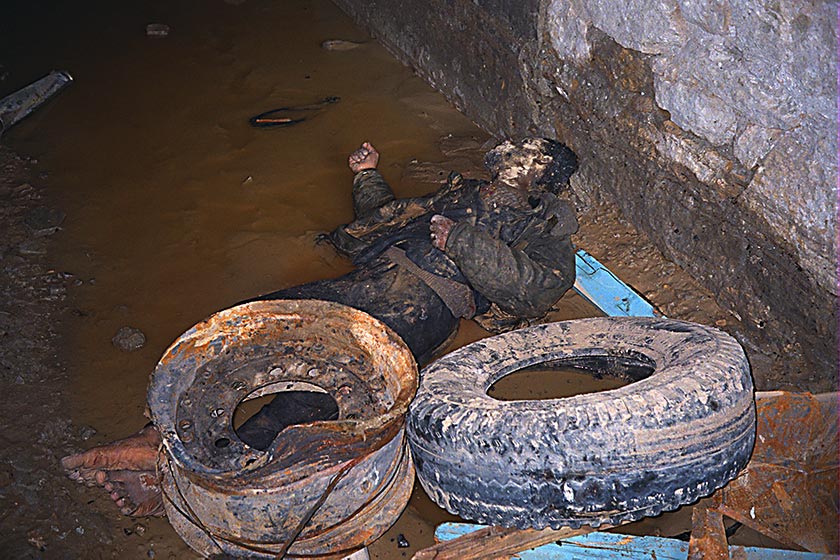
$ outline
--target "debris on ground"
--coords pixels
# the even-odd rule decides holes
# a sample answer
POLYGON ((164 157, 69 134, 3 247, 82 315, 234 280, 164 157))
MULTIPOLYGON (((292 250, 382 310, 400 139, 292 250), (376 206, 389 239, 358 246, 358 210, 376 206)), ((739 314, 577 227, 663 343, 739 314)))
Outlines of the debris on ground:
POLYGON ((153 37, 160 38, 167 37, 171 30, 170 26, 160 23, 151 23, 147 25, 145 30, 148 37, 153 37))
POLYGON ((321 47, 325 50, 332 51, 345 51, 357 48, 363 45, 365 43, 339 39, 329 39, 331 40, 326 40, 321 43, 321 47))
POLYGON ((57 208, 53 208, 46 206, 37 206, 27 212, 23 222, 32 230, 34 235, 39 236, 50 235, 56 232, 63 222, 66 216, 64 212, 57 208))
POLYGON ((53 71, 42 78, 5 97, 0 100, 0 136, 5 131, 29 115, 73 80, 69 73, 62 71, 53 71))
POLYGON ((695 510, 694 533, 716 535, 716 539, 692 539, 692 551, 697 551, 698 557, 714 558, 713 550, 725 548, 725 540, 721 535, 723 515, 794 549, 801 548, 812 552, 837 554, 840 550, 837 526, 839 500, 837 483, 840 472, 840 456, 838 452, 838 400, 840 392, 820 394, 779 392, 757 393, 757 434, 755 447, 750 462, 738 477, 714 495, 712 505, 695 510))
POLYGON ((129 326, 122 326, 117 332, 112 339, 113 346, 124 352, 129 352, 138 350, 144 346, 146 341, 145 335, 140 329, 129 326))

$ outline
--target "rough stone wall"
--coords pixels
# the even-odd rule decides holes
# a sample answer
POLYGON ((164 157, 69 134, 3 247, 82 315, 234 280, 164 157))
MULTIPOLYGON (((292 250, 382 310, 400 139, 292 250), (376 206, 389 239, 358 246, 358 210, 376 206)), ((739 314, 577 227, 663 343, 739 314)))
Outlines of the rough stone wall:
POLYGON ((781 355, 801 352, 826 375, 836 375, 837 237, 837 3, 800 0, 529 0, 430 0, 424 3, 336 0, 339 5, 481 126, 500 137, 534 133, 553 136, 567 142, 579 155, 583 165, 573 185, 582 199, 604 198, 612 201, 671 258, 718 295, 719 302, 744 319, 750 337, 774 348, 781 355))

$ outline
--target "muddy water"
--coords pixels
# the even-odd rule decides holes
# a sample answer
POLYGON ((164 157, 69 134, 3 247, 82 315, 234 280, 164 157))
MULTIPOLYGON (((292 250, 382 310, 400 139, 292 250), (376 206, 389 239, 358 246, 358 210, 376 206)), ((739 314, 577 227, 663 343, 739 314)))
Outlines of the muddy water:
POLYGON ((50 67, 67 68, 77 79, 68 90, 14 133, 27 150, 39 154, 57 178, 61 206, 68 215, 61 239, 64 267, 83 282, 74 295, 78 310, 69 332, 68 359, 78 374, 77 407, 85 419, 95 424, 107 423, 112 432, 133 430, 149 371, 169 342, 197 320, 248 297, 304 281, 338 275, 349 269, 347 263, 313 244, 313 235, 352 218, 346 155, 363 140, 372 140, 383 154, 382 168, 400 195, 420 194, 429 187, 400 182, 402 166, 412 159, 439 159, 436 141, 443 133, 481 133, 327 2, 248 2, 242 4, 188 3, 117 8, 102 4, 91 14, 65 14, 70 20, 57 32, 73 51, 50 61, 50 67), (279 106, 314 102, 330 95, 342 99, 302 125, 286 129, 254 129, 247 124, 250 116, 279 106), (142 329, 148 339, 144 349, 127 355, 112 348, 109 340, 123 324, 142 329), (322 50, 319 43, 332 37, 365 42, 357 49, 339 52, 322 50), (147 38, 143 30, 148 22, 164 22, 172 28, 167 38, 147 38))
POLYGON ((564 398, 592 392, 606 391, 627 385, 630 381, 618 377, 606 376, 594 376, 589 372, 571 367, 545 368, 537 366, 511 373, 494 383, 487 391, 488 395, 500 400, 543 400, 564 398))
MULTIPOLYGON (((16 25, 4 24, 0 52, 10 79, 0 84, 3 95, 54 69, 67 69, 76 79, 62 94, 8 134, 17 147, 37 156, 67 217, 56 243, 62 269, 75 275, 62 355, 75 383, 67 399, 76 423, 97 429, 91 445, 127 435, 143 425, 147 377, 170 342, 199 319, 248 297, 309 280, 339 275, 349 270, 347 262, 313 243, 313 235, 352 218, 347 154, 365 140, 373 142, 383 155, 380 166, 399 196, 421 195, 434 187, 402 178, 409 161, 440 161, 439 138, 445 134, 474 136, 481 143, 487 137, 327 1, 250 1, 86 3, 83 8, 53 1, 16 5, 16 25), (305 122, 292 128, 259 129, 248 126, 250 116, 281 106, 313 103, 331 95, 341 99, 305 122), (111 338, 123 325, 142 329, 146 346, 132 353, 114 348, 111 338), (322 40, 339 38, 363 43, 358 48, 338 52, 321 48, 322 40), (171 29, 167 38, 146 37, 148 23, 164 23, 171 29)), ((375 558, 402 558, 407 549, 396 549, 394 534, 406 534, 412 551, 431 544, 431 522, 448 517, 418 491, 399 525, 371 550, 375 558)), ((165 523, 151 524, 147 538, 176 558, 190 555, 165 523)), ((487 334, 473 323, 464 323, 456 346, 487 334)), ((570 314, 580 316, 595 312, 573 299, 570 314)), ((107 497, 92 506, 111 512, 107 497)))

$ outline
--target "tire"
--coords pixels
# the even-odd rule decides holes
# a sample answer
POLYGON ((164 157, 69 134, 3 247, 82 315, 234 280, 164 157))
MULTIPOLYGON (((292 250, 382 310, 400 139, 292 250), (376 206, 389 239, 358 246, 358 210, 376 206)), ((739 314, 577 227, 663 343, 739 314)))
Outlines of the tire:
POLYGON ((726 484, 747 464, 755 440, 755 414, 752 380, 744 351, 732 337, 714 328, 664 318, 604 317, 539 325, 478 341, 446 356, 422 370, 419 391, 409 410, 407 429, 419 480, 430 497, 449 512, 481 523, 522 528, 597 526, 637 520, 690 503, 726 484), (518 369, 551 362, 628 377, 634 382, 617 389, 550 400, 499 401, 486 394, 493 383, 518 369))

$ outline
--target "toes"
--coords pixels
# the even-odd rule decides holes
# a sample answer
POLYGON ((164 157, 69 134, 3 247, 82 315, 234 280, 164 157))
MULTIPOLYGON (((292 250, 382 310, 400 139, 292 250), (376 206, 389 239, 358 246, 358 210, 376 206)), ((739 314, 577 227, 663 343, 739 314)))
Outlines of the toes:
POLYGON ((121 471, 111 471, 109 475, 109 483, 113 485, 117 494, 123 499, 122 510, 124 514, 136 517, 159 516, 164 514, 163 503, 160 487, 160 483, 155 472, 121 471))
POLYGON ((79 468, 68 475, 69 478, 89 487, 102 486, 101 478, 104 473, 98 469, 79 468))
POLYGON ((154 470, 110 470, 79 467, 68 472, 68 478, 89 486, 99 486, 105 489, 111 499, 123 514, 138 517, 165 515, 160 487, 160 483, 154 470))
POLYGON ((74 471, 77 475, 77 479, 83 482, 93 481, 99 469, 79 468, 74 471))
POLYGON ((74 454, 62 458, 61 461, 62 468, 66 471, 72 471, 80 466, 84 463, 83 454, 74 454))
POLYGON ((121 496, 125 496, 129 494, 126 490, 126 486, 121 482, 114 479, 110 478, 102 485, 105 490, 109 492, 117 493, 121 496))
POLYGON ((83 476, 81 480, 79 481, 82 483, 86 486, 90 488, 96 487, 99 486, 103 486, 96 481, 95 476, 83 476))

